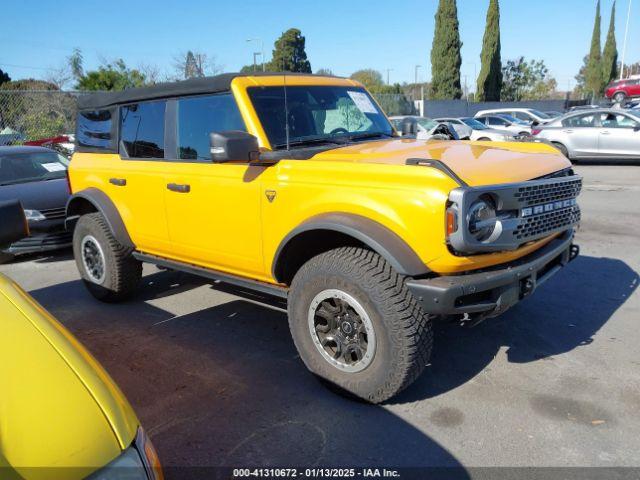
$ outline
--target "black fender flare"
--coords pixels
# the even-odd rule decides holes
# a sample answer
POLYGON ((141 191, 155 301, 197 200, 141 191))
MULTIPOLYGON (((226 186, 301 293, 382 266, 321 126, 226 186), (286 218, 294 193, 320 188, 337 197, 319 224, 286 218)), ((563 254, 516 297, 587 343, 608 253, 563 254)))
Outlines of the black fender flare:
POLYGON ((411 247, 399 236, 384 225, 365 217, 359 215, 346 213, 328 213, 315 216, 305 221, 289 233, 281 242, 276 251, 272 265, 272 276, 278 280, 279 264, 282 255, 290 241, 300 234, 315 230, 333 231, 345 234, 356 239, 386 259, 400 274, 415 277, 428 274, 430 270, 411 247))
POLYGON ((119 212, 114 204, 106 194, 97 188, 91 187, 75 193, 68 200, 66 206, 66 215, 65 226, 68 230, 72 229, 82 213, 77 210, 81 199, 91 203, 95 209, 103 215, 113 235, 120 244, 131 249, 135 248, 119 212))

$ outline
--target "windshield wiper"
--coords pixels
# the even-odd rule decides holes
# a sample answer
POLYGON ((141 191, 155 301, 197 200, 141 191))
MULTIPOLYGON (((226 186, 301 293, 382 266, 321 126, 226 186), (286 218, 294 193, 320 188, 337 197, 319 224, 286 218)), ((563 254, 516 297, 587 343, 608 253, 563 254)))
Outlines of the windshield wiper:
POLYGON ((351 141, 383 137, 384 138, 392 138, 392 135, 386 133, 380 132, 368 132, 370 133, 366 133, 355 135, 351 135, 347 138, 351 141))
MULTIPOLYGON (((321 138, 314 138, 298 140, 289 142, 289 146, 296 146, 318 144, 323 144, 340 145, 344 143, 336 139, 323 137, 321 138)), ((283 144, 279 144, 275 145, 275 148, 280 148, 287 147, 287 143, 283 144)))

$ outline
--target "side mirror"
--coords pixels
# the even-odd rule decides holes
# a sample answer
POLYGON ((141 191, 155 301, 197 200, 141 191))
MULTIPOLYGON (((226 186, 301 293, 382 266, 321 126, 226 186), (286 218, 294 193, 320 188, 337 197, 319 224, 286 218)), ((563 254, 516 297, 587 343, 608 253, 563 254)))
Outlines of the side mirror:
POLYGON ((0 218, 2 218, 2 222, 0 225, 0 247, 4 247, 8 246, 12 243, 29 236, 29 229, 25 214, 20 201, 16 200, 0 201, 0 218))
POLYGON ((260 154, 258 142, 256 137, 244 131, 234 130, 218 132, 210 132, 210 152, 212 162, 219 163, 234 161, 250 162, 258 159, 260 154))
POLYGON ((402 120, 401 129, 402 137, 406 136, 417 135, 418 128, 418 124, 416 119, 407 117, 402 120))

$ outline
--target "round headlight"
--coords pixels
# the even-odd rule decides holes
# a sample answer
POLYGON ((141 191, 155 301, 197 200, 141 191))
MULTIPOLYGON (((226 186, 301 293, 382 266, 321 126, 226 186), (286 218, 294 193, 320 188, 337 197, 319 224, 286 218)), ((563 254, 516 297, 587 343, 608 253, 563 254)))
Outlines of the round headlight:
POLYGON ((470 206, 468 214, 468 229, 475 239, 479 241, 484 241, 490 238, 496 227, 496 211, 492 201, 488 198, 480 198, 470 206))

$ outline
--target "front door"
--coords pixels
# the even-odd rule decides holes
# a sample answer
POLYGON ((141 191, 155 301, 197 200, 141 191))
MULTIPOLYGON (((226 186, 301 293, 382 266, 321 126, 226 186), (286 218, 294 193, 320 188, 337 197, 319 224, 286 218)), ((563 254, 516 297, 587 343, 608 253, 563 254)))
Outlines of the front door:
POLYGON ((172 257, 181 261, 240 275, 264 277, 264 266, 262 256, 261 221, 260 210, 261 206, 260 167, 250 167, 246 162, 212 163, 210 153, 209 134, 215 131, 246 130, 234 98, 230 93, 223 94, 189 97, 175 100, 172 108, 175 112, 175 142, 176 158, 166 165, 165 177, 166 183, 165 198, 169 235, 173 248, 172 257))
POLYGON ((633 117, 622 113, 615 113, 601 113, 601 120, 602 128, 600 129, 599 142, 600 155, 604 157, 619 158, 631 157, 640 158, 640 126, 640 122, 633 117))
POLYGON ((563 120, 562 137, 565 144, 576 157, 580 157, 593 158, 599 155, 598 145, 599 127, 599 115, 591 112, 569 117, 563 120))

